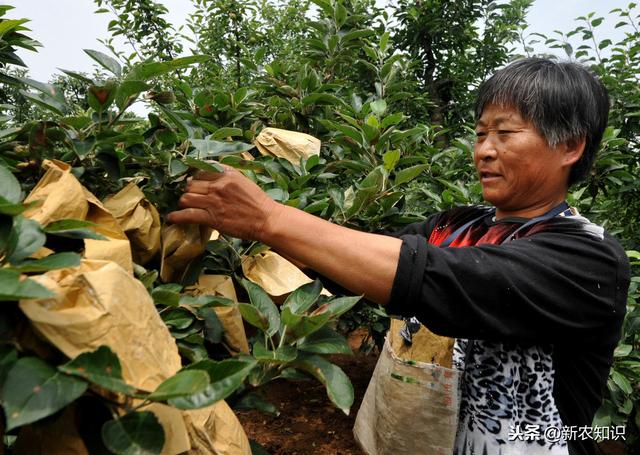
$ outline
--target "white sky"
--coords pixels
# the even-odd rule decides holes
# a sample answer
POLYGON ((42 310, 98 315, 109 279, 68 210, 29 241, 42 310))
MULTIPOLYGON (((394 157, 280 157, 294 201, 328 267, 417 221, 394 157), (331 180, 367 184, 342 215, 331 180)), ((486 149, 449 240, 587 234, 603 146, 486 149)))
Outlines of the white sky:
MULTIPOLYGON (((36 53, 22 50, 18 53, 29 67, 31 78, 45 82, 60 68, 76 71, 92 72, 93 62, 82 50, 89 48, 109 53, 96 39, 108 37, 107 24, 113 17, 109 14, 92 14, 97 8, 92 0, 6 0, 1 2, 16 7, 6 14, 4 18, 27 18, 32 21, 26 25, 32 30, 28 35, 37 40, 44 46, 36 53)), ((617 17, 607 16, 610 10, 617 7, 625 8, 629 0, 535 0, 528 16, 530 30, 550 35, 555 30, 569 31, 577 25, 575 18, 593 11, 598 15, 605 16, 605 23, 597 29, 596 36, 599 40, 607 38, 617 39, 623 36, 622 29, 614 30, 614 24, 618 22, 617 17)), ((190 0, 162 0, 169 10, 166 19, 176 27, 185 23, 185 18, 193 8, 190 0)), ((564 56, 561 51, 555 53, 564 56)))

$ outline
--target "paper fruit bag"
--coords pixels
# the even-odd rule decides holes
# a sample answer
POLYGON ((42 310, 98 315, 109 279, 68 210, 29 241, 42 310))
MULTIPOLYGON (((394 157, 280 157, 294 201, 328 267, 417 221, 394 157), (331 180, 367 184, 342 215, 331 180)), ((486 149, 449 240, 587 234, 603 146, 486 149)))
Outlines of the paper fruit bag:
POLYGON ((165 225, 162 229, 162 242, 160 279, 165 282, 177 282, 181 281, 182 275, 191 261, 203 253, 207 242, 212 234, 212 229, 202 225, 165 225))
MULTIPOLYGON (((242 269, 246 278, 262 287, 274 300, 278 304, 282 303, 285 299, 287 295, 299 287, 313 281, 296 266, 286 259, 273 251, 269 250, 252 256, 245 256, 242 261, 242 269)), ((321 293, 331 297, 331 293, 324 288, 321 293)))
POLYGON ((321 140, 307 134, 275 128, 264 128, 256 138, 254 142, 261 155, 281 157, 295 165, 299 165, 301 156, 307 158, 313 155, 319 155, 321 146, 321 140))
POLYGON ((82 256, 88 259, 99 259, 115 261, 127 271, 132 272, 133 267, 130 243, 124 232, 114 217, 93 194, 83 187, 71 172, 71 168, 68 164, 58 161, 45 160, 43 164, 47 171, 25 200, 25 204, 39 200, 39 204, 24 211, 24 216, 35 220, 43 225, 66 219, 74 219, 87 221, 97 224, 93 229, 108 240, 84 239, 85 250, 82 256))
MULTIPOLYGON (((163 381, 177 372, 181 367, 180 357, 174 340, 156 310, 151 297, 143 285, 116 263, 96 260, 83 260, 79 267, 51 271, 34 279, 56 293, 55 298, 36 300, 22 300, 19 305, 38 332, 70 358, 105 345, 117 354, 122 366, 123 377, 130 385, 151 392, 163 381)), ((155 403, 143 409, 154 412, 163 427, 166 439, 162 454, 171 455, 191 450, 188 425, 182 411, 160 404, 155 403)), ((249 447, 246 436, 230 410, 231 416, 227 426, 236 430, 232 432, 220 432, 217 427, 209 437, 221 444, 227 444, 231 447, 249 447)), ((223 400, 198 412, 213 414, 226 413, 228 406, 223 400)), ((233 454, 249 452, 227 452, 233 454)))
POLYGON ((132 182, 116 194, 104 200, 104 207, 112 213, 131 242, 131 246, 134 262, 143 265, 153 258, 160 249, 161 241, 161 229, 160 218, 157 210, 146 198, 143 192, 132 182))
MULTIPOLYGON (((214 307, 215 312, 221 323, 224 329, 223 340, 232 353, 249 353, 249 348, 242 317, 237 307, 214 307)), ((212 295, 225 297, 235 302, 238 302, 232 278, 228 276, 220 275, 212 275, 202 274, 195 285, 187 288, 194 296, 203 295, 212 295)))
POLYGON ((400 331, 402 322, 393 320, 379 359, 357 415, 354 427, 354 437, 367 455, 411 454, 416 455, 452 455, 457 428, 459 404, 459 383, 462 371, 450 368, 453 340, 435 335, 422 326, 419 333, 413 335, 412 348, 407 349, 401 345, 402 339, 396 334, 400 331), (447 363, 449 367, 429 362, 434 359, 447 363), (418 358, 407 357, 414 355, 418 358))

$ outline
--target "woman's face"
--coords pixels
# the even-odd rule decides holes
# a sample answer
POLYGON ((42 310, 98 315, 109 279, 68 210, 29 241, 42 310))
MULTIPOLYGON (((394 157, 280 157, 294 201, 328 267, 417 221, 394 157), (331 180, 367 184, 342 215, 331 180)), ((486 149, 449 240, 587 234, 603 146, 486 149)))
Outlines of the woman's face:
POLYGON ((514 108, 492 104, 486 106, 476 126, 477 137, 474 148, 474 161, 481 182, 484 199, 496 207, 496 217, 515 216, 530 218, 544 213, 565 199, 569 173, 571 166, 582 155, 583 141, 578 154, 565 143, 551 148, 532 123, 523 119, 518 111, 514 108))

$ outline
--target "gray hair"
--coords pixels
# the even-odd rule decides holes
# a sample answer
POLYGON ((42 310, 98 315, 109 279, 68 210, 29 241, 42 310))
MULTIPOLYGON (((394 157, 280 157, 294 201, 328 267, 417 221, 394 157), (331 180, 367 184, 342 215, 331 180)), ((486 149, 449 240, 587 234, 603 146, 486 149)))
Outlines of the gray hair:
POLYGON ((569 62, 557 62, 540 58, 526 58, 515 62, 498 71, 480 86, 475 108, 476 121, 480 118, 485 107, 491 104, 514 107, 525 120, 532 122, 551 148, 559 144, 585 139, 585 147, 582 157, 572 167, 569 178, 569 185, 585 179, 588 175, 593 163, 608 121, 609 101, 607 90, 599 79, 584 67, 578 64, 569 62))

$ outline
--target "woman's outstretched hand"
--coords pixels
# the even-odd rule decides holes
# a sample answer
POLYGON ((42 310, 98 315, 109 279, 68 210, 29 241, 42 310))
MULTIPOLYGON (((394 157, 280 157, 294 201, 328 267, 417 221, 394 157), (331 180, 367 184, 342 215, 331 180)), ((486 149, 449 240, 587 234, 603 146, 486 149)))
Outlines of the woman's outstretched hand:
POLYGON ((262 240, 262 232, 268 220, 281 205, 273 200, 257 185, 237 170, 223 164, 224 172, 198 172, 194 177, 189 179, 185 191, 179 202, 180 210, 168 214, 168 220, 173 223, 186 224, 204 224, 233 237, 251 240, 262 240))

